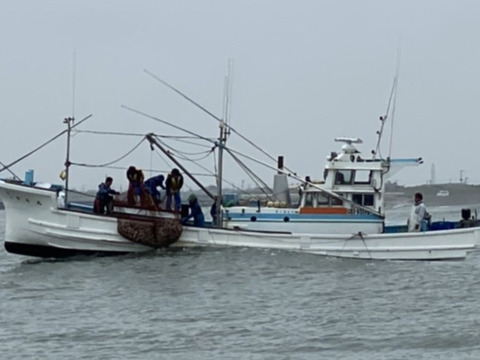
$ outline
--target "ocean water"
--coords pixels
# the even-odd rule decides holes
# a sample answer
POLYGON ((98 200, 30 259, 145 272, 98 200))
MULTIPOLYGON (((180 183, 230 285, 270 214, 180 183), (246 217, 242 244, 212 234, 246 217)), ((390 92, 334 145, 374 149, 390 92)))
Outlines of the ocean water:
MULTIPOLYGON (((235 248, 158 251, 142 255, 103 258, 89 257, 58 261, 27 258, 6 253, 3 247, 0 251, 0 355, 2 359, 372 359, 480 359, 480 254, 474 253, 464 261, 450 262, 408 262, 347 260, 278 251, 235 248)), ((429 209, 436 218, 455 219, 460 215, 460 208, 429 209)), ((393 222, 404 221, 409 209, 400 207, 389 212, 393 222)), ((0 240, 4 239, 4 212, 0 210, 0 240)))

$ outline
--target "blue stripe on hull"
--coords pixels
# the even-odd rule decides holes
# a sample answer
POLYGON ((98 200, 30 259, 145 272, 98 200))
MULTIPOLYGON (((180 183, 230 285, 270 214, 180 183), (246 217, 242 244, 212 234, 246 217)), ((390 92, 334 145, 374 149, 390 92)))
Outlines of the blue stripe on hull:
POLYGON ((244 219, 249 219, 254 216, 258 220, 283 220, 286 216, 291 220, 315 220, 319 221, 342 220, 356 221, 365 220, 383 220, 383 217, 378 216, 374 215, 362 214, 349 214, 345 215, 339 214, 286 214, 288 213, 282 214, 249 213, 240 214, 236 214, 228 213, 227 216, 233 220, 244 219))
POLYGON ((383 217, 372 215, 357 214, 355 215, 337 215, 323 214, 319 215, 311 214, 265 214, 259 213, 231 214, 231 213, 226 216, 233 221, 250 221, 252 217, 255 217, 256 221, 283 221, 286 217, 290 221, 301 222, 305 221, 310 222, 318 221, 319 222, 323 222, 334 221, 332 222, 343 221, 356 222, 363 221, 372 222, 383 221, 383 217))

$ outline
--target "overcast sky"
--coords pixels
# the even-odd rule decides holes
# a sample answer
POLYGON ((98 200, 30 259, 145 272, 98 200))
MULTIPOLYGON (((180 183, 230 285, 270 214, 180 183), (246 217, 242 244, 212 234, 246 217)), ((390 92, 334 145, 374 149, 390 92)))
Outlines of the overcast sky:
MULTIPOLYGON (((359 148, 366 156, 375 146, 380 114, 385 113, 395 73, 399 43, 401 47, 399 82, 393 133, 392 157, 424 157, 425 164, 401 172, 393 179, 407 186, 430 181, 433 163, 437 182, 458 182, 461 174, 470 183, 480 183, 480 167, 476 162, 479 146, 480 125, 475 111, 480 93, 480 2, 431 0, 375 1, 286 1, 280 0, 196 1, 125 1, 3 0, 0 6, 0 162, 10 163, 64 129, 63 119, 73 114, 77 120, 93 114, 79 129, 138 133, 179 134, 168 127, 120 107, 126 105, 210 137, 218 136, 218 123, 147 75, 144 68, 167 80, 221 118, 225 78, 229 58, 234 62, 231 121, 233 127, 274 156, 283 155, 287 166, 304 176, 321 177, 326 156, 340 147, 332 140, 337 136, 360 137, 365 141, 359 148)), ((72 162, 102 164, 122 156, 141 140, 137 137, 102 136, 80 133, 72 138, 72 162)), ((65 137, 63 137, 11 169, 21 177, 27 169, 35 169, 35 180, 58 183, 65 158, 65 137)), ((114 175, 116 187, 126 185, 125 170, 99 168, 89 169, 74 166, 70 183, 75 187, 96 188, 106 175, 114 175)), ((159 156, 150 152, 148 145, 142 144, 136 151, 115 165, 125 168, 132 163, 146 170, 171 168, 159 156)), ((228 164, 226 177, 237 185, 250 179, 228 164)), ((239 151, 250 153, 250 149, 233 134, 228 143, 239 151)), ((382 155, 388 155, 391 117, 383 140, 382 155)), ((271 175, 262 175, 267 183, 271 183, 271 175)), ((10 176, 2 171, 0 177, 10 176)))

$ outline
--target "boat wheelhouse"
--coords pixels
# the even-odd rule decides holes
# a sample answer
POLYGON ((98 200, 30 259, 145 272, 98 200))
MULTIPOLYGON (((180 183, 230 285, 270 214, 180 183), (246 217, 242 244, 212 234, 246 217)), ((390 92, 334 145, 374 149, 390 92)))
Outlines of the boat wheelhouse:
POLYGON ((307 177, 299 189, 300 195, 299 203, 295 207, 291 204, 287 182, 287 174, 280 169, 280 173, 275 175, 274 182, 276 201, 267 202, 264 207, 259 200, 257 207, 247 206, 235 206, 224 209, 224 225, 228 228, 266 231, 271 230, 301 233, 310 233, 335 234, 356 232, 361 231, 367 233, 382 233, 384 229, 384 196, 386 179, 390 171, 396 171, 399 166, 416 165, 422 163, 421 159, 405 159, 400 161, 377 159, 363 159, 360 152, 355 145, 363 143, 361 139, 355 138, 336 138, 335 141, 343 143, 341 153, 332 152, 328 158, 322 176, 322 180, 313 180, 307 177))

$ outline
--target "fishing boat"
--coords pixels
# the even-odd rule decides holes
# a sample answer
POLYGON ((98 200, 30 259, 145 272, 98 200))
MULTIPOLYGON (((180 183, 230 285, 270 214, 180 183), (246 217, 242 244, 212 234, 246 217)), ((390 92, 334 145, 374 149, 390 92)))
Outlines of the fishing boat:
POLYGON ((363 157, 357 146, 363 142, 357 138, 336 138, 342 145, 341 152, 330 153, 320 179, 301 178, 280 163, 273 167, 277 173, 274 179, 274 199, 265 203, 259 198, 255 206, 241 205, 227 207, 223 205, 222 182, 223 151, 228 149, 226 145, 227 136, 235 130, 224 120, 216 117, 220 125, 220 137, 212 142, 218 152, 217 195, 213 195, 157 141, 154 133, 144 135, 152 148, 157 147, 216 202, 216 222, 203 227, 195 227, 188 223, 181 225, 179 214, 117 202, 111 215, 93 214, 93 206, 70 201, 68 179, 70 130, 86 119, 73 125, 73 119, 67 117, 67 151, 65 184, 60 186, 33 182, 31 178, 23 180, 0 180, 0 198, 4 201, 6 218, 5 247, 7 251, 18 254, 45 257, 59 257, 77 254, 116 254, 149 251, 153 248, 165 247, 230 246, 284 250, 344 258, 390 260, 453 260, 464 259, 468 253, 475 250, 480 242, 480 228, 476 219, 466 222, 434 222, 424 231, 408 232, 405 225, 385 226, 385 183, 389 177, 404 166, 421 164, 421 158, 397 160, 378 156, 378 150, 386 116, 382 116, 376 150, 368 157, 363 157), (289 177, 301 182, 301 194, 299 203, 293 206, 289 201, 287 184, 289 177))
MULTIPOLYGON (((266 205, 221 207, 219 226, 198 228, 187 224, 182 227, 177 213, 128 206, 118 201, 112 215, 93 214, 93 206, 66 200, 63 186, 33 182, 31 173, 27 181, 0 180, 0 196, 5 206, 6 221, 5 246, 7 251, 18 254, 45 257, 60 257, 78 254, 118 254, 149 251, 157 247, 228 246, 251 247, 295 251, 320 255, 362 259, 397 260, 432 260, 463 259, 478 246, 480 233, 477 227, 460 228, 460 223, 442 221, 432 223, 428 231, 406 232, 406 226, 385 226, 384 201, 385 185, 388 175, 405 166, 421 164, 421 158, 396 160, 364 159, 355 145, 361 143, 360 139, 337 138, 343 144, 341 152, 331 154, 324 167, 324 179, 304 181, 299 206, 289 206, 281 201, 266 205)), ((275 176, 277 183, 285 183, 290 174, 280 168, 275 176)), ((151 133, 146 136, 153 146, 156 142, 151 133)), ((276 194, 286 196, 287 189, 276 194)))
POLYGON ((87 255, 91 254, 112 255, 148 251, 154 248, 166 247, 179 239, 182 230, 177 214, 117 205, 112 215, 93 214, 93 206, 72 203, 64 204, 60 189, 56 185, 36 183, 28 186, 22 182, 0 180, 0 194, 5 206, 5 249, 9 252, 22 255, 42 257, 65 257, 75 255, 87 255))
MULTIPOLYGON (((5 207, 5 235, 4 246, 7 251, 15 254, 40 257, 65 257, 75 255, 116 255, 149 251, 153 249, 167 247, 179 239, 182 229, 177 213, 161 210, 151 204, 143 205, 138 200, 134 203, 128 203, 126 194, 116 199, 113 213, 109 214, 95 214, 93 205, 69 201, 68 177, 70 133, 72 128, 85 121, 88 117, 73 125, 74 118, 66 118, 64 122, 67 126, 67 167, 62 176, 65 180, 65 185, 59 185, 34 181, 33 170, 27 170, 24 181, 17 178, 0 180, 0 197, 5 207)), ((9 167, 5 165, 2 170, 9 167)))
MULTIPOLYGON (((384 208, 385 184, 389 176, 403 167, 422 163, 421 158, 413 159, 363 159, 354 144, 362 143, 360 139, 338 138, 344 144, 340 153, 331 153, 323 172, 324 178, 318 181, 312 180, 304 182, 301 191, 300 204, 296 206, 288 206, 288 188, 276 192, 282 199, 266 205, 225 207, 222 213, 222 228, 197 228, 185 225, 180 240, 173 246, 234 246, 286 250, 327 256, 362 259, 393 260, 445 260, 464 259, 468 253, 475 250, 480 240, 480 229, 476 220, 468 223, 468 227, 463 227, 462 222, 439 221, 430 223, 426 231, 408 232, 406 225, 386 226, 384 208)), ((275 175, 274 183, 285 184, 288 175, 280 169, 281 174, 275 175)), ((273 186, 278 190, 282 186, 273 186)))
MULTIPOLYGON (((224 111, 224 118, 217 117, 176 88, 155 76, 155 78, 218 121, 220 125, 220 136, 214 146, 219 150, 218 163, 216 207, 216 227, 206 228, 184 226, 181 238, 172 246, 235 246, 285 250, 345 258, 391 260, 440 260, 463 259, 480 244, 480 227, 477 219, 455 222, 441 221, 430 223, 417 232, 408 232, 407 225, 385 226, 385 186, 387 179, 403 167, 422 164, 422 159, 392 159, 390 155, 385 159, 380 156, 380 147, 385 123, 390 113, 390 104, 395 97, 398 74, 395 78, 387 110, 380 118, 381 126, 377 133, 378 137, 376 147, 369 158, 362 156, 356 145, 363 142, 357 138, 337 138, 336 141, 343 143, 341 153, 332 152, 328 158, 320 180, 301 179, 293 172, 283 168, 283 161, 278 160, 274 181, 273 200, 262 203, 260 198, 254 206, 243 205, 228 207, 222 206, 222 161, 227 139, 231 132, 239 133, 228 124, 228 111, 224 111), (296 206, 291 206, 288 189, 288 178, 293 178, 302 182, 300 201, 296 206)), ((229 109, 228 94, 223 109, 229 109)))

